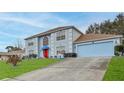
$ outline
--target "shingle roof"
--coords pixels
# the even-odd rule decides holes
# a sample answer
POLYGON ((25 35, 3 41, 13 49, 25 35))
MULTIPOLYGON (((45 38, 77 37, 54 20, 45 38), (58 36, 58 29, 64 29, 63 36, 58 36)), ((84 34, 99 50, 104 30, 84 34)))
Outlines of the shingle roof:
POLYGON ((24 50, 19 50, 21 51, 17 51, 7 52, 0 52, 0 55, 5 56, 12 55, 16 55, 21 54, 25 52, 24 50))
POLYGON ((86 35, 81 35, 75 42, 75 43, 84 42, 90 41, 101 40, 105 39, 119 37, 123 37, 121 35, 117 35, 105 34, 84 34, 86 35))
POLYGON ((25 40, 37 37, 46 35, 59 31, 73 28, 74 29, 81 33, 82 35, 82 32, 75 27, 73 26, 65 26, 61 27, 57 27, 49 30, 35 35, 25 38, 25 40))
POLYGON ((10 55, 6 52, 0 52, 0 55, 10 55))

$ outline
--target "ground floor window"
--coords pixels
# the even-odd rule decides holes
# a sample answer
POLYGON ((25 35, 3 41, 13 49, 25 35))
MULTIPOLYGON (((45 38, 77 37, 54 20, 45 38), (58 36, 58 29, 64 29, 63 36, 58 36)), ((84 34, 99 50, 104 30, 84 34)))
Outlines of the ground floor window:
POLYGON ((57 48, 56 46, 56 51, 57 55, 60 54, 64 54, 65 52, 65 46, 58 46, 57 48))
POLYGON ((34 54, 34 50, 29 50, 29 54, 34 54))
POLYGON ((124 40, 122 40, 122 44, 124 44, 124 40))

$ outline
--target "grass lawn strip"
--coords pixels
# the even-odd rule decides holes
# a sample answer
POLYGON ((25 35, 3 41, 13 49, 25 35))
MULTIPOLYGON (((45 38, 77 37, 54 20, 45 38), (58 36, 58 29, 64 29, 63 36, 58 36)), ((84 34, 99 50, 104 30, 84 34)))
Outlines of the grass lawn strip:
POLYGON ((124 79, 124 57, 122 56, 123 57, 120 56, 116 57, 116 56, 112 58, 110 64, 109 62, 108 68, 104 76, 103 80, 108 81, 123 81, 124 79))
POLYGON ((2 79, 11 78, 15 77, 24 73, 32 71, 37 69, 42 68, 47 66, 61 61, 60 59, 30 59, 28 60, 24 60, 21 62, 17 64, 18 65, 14 67, 10 64, 6 64, 4 61, 0 61, 0 81, 2 79))

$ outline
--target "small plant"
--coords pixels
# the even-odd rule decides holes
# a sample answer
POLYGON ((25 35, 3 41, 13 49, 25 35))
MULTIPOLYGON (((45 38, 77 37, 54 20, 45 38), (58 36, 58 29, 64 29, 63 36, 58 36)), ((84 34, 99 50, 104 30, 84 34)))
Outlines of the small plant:
POLYGON ((123 54, 124 49, 124 45, 118 45, 114 47, 114 52, 116 56, 118 56, 122 54, 123 54))
POLYGON ((11 57, 10 55, 6 63, 10 63, 14 65, 12 66, 16 66, 18 61, 19 63, 21 61, 20 57, 19 57, 16 55, 12 55, 11 57))
POLYGON ((75 53, 65 53, 64 55, 65 59, 67 57, 77 57, 77 54, 75 53))
POLYGON ((30 53, 29 58, 37 58, 37 54, 31 54, 30 53))

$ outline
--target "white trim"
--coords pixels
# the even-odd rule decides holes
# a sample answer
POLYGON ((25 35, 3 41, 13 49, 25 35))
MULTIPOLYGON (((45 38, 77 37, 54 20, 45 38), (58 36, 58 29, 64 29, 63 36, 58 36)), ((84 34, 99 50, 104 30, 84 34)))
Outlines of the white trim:
POLYGON ((115 39, 102 40, 95 41, 83 42, 76 44, 74 45, 81 45, 88 44, 97 43, 101 43, 113 41, 117 38, 113 38, 115 39))

